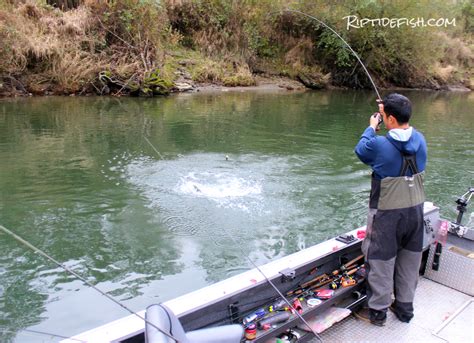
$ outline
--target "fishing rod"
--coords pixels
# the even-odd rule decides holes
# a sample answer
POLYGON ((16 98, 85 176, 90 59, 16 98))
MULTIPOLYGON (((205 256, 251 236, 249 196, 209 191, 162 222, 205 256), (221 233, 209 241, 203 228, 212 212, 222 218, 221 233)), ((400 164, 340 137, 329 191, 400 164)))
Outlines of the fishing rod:
POLYGON ((352 48, 346 40, 336 31, 330 26, 321 20, 313 16, 298 10, 292 9, 284 9, 277 12, 284 12, 295 13, 299 14, 316 21, 323 26, 328 29, 338 37, 349 49, 356 58, 360 64, 367 75, 377 95, 378 101, 382 101, 380 94, 377 87, 370 74, 366 67, 356 52, 352 48))
POLYGON ((276 286, 266 275, 259 267, 243 250, 241 246, 229 232, 224 228, 222 228, 225 234, 232 240, 234 244, 247 259, 254 267, 264 278, 267 283, 271 285, 271 286, 278 294, 280 298, 284 300, 289 307, 305 325, 310 331, 317 338, 319 342, 323 342, 322 338, 318 334, 295 308, 276 286))
POLYGON ((156 329, 161 333, 176 342, 179 343, 179 341, 171 335, 148 321, 143 317, 118 301, 111 296, 106 293, 98 288, 86 279, 69 268, 65 266, 43 251, 33 245, 21 237, 17 235, 0 224, 0 231, 2 231, 16 240, 29 248, 52 262, 61 268, 98 292, 133 315, 134 315, 141 319, 146 323, 150 325, 156 329))
MULTIPOLYGON (((37 334, 54 337, 71 340, 83 343, 87 343, 87 341, 81 340, 71 337, 69 337, 61 335, 48 332, 41 331, 37 330, 27 329, 21 329, 22 332, 37 334)), ((2 330, 1 332, 16 334, 18 333, 16 331, 8 330, 2 330)))

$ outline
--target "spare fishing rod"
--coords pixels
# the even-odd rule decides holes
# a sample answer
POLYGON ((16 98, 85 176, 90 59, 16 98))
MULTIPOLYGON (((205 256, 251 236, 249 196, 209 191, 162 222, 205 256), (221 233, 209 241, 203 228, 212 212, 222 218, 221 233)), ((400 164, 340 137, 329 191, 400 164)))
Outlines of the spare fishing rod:
MULTIPOLYGON (((87 343, 87 341, 81 340, 71 337, 69 337, 61 335, 48 332, 41 331, 37 330, 27 329, 21 329, 22 332, 24 332, 42 335, 54 337, 71 340, 83 343, 87 343)), ((8 330, 3 330, 2 328, 1 332, 16 334, 18 333, 16 331, 8 330)))
POLYGON ((141 319, 146 323, 150 325, 164 335, 169 338, 178 343, 180 342, 171 335, 148 321, 143 317, 118 301, 111 296, 106 293, 98 288, 90 282, 83 277, 53 258, 43 251, 33 245, 21 237, 17 235, 0 224, 0 231, 2 231, 16 240, 42 256, 49 260, 68 273, 72 275, 104 296, 130 313, 136 316, 141 319))
POLYGON ((240 244, 236 240, 226 229, 222 228, 225 234, 232 240, 234 244, 253 266, 264 278, 267 283, 271 285, 271 286, 277 293, 281 299, 285 301, 285 302, 293 311, 297 316, 317 339, 319 342, 323 342, 322 338, 318 334, 303 317, 295 308, 276 286, 266 275, 259 267, 243 250, 240 244))
POLYGON ((346 40, 336 31, 330 26, 321 20, 313 16, 298 10, 292 9, 284 9, 277 12, 286 12, 299 14, 311 19, 314 20, 328 29, 338 37, 349 49, 356 58, 360 64, 367 75, 373 87, 378 99, 378 101, 382 101, 380 94, 377 87, 370 74, 366 67, 356 52, 352 48, 346 40))

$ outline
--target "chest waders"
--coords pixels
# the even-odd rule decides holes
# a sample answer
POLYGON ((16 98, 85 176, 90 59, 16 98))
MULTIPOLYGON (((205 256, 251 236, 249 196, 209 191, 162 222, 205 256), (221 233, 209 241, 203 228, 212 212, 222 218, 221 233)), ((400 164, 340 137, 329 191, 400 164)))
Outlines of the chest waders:
POLYGON ((408 322, 413 316, 413 300, 418 279, 421 260, 423 240, 423 205, 425 198, 423 184, 423 178, 424 172, 419 172, 416 163, 416 155, 407 155, 402 153, 403 163, 398 177, 389 177, 379 180, 372 175, 372 180, 366 236, 361 247, 366 259, 367 273, 367 289, 368 307, 381 318, 385 318, 387 309, 392 303, 391 295, 393 290, 395 295, 395 301, 392 307, 400 320, 408 322), (406 176, 410 168, 413 176, 406 176))

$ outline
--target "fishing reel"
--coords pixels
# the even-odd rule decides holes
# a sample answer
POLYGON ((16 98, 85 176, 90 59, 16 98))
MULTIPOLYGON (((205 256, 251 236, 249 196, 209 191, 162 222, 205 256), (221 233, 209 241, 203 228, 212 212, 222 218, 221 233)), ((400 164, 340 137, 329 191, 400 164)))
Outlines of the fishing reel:
POLYGON ((466 212, 467 206, 474 194, 474 187, 470 187, 466 193, 465 193, 455 201, 457 205, 456 210, 457 208, 458 214, 455 222, 450 223, 449 231, 455 234, 460 237, 464 237, 469 239, 474 240, 474 229, 471 229, 461 224, 464 213, 466 212))
POLYGON ((376 118, 378 118, 378 123, 376 127, 376 131, 380 130, 380 127, 383 121, 382 114, 379 112, 375 112, 374 114, 373 112, 373 117, 376 118))
POLYGON ((462 220, 463 215, 466 210, 467 206, 471 199, 474 193, 474 187, 470 187, 468 191, 455 201, 458 206, 457 205, 458 215, 455 224, 460 225, 462 220))

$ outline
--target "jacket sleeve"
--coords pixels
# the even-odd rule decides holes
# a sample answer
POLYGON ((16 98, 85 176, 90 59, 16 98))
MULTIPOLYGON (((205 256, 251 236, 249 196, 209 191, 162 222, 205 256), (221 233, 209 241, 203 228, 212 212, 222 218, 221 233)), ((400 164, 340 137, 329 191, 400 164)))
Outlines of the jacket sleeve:
POLYGON ((358 143, 355 148, 355 152, 356 154, 362 162, 368 165, 372 165, 374 163, 377 153, 377 136, 373 128, 369 126, 363 133, 358 143))

